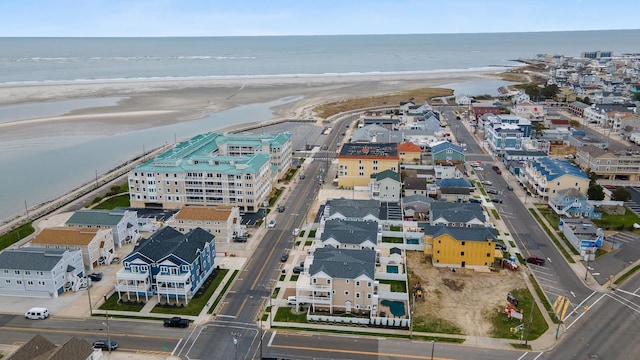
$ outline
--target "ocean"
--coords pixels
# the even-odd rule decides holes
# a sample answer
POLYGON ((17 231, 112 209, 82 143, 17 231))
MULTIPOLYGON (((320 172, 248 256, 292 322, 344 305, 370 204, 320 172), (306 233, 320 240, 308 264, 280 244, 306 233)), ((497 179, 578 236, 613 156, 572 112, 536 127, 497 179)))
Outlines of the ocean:
MULTIPOLYGON (((477 70, 518 65, 517 58, 534 58, 537 54, 552 53, 578 56, 585 51, 606 50, 618 55, 622 53, 639 52, 640 29, 619 31, 544 32, 530 33, 327 36, 144 38, 0 38, 0 87, 53 83, 104 82, 123 80, 180 79, 214 77, 273 76, 432 72, 452 70, 477 70)), ((24 210, 24 202, 30 206, 53 199, 94 178, 96 172, 103 173, 142 152, 141 143, 149 149, 202 132, 209 131, 234 123, 265 120, 272 117, 269 107, 292 99, 284 99, 279 101, 245 106, 213 114, 199 120, 112 136, 94 137, 45 138, 32 140, 27 144, 18 139, 0 144, 0 168, 12 170, 0 173, 0 219, 4 219, 24 210), (46 179, 41 178, 42 173, 49 173, 46 179)), ((0 122, 59 115, 78 108, 114 105, 120 98, 74 99, 56 102, 15 105, 0 107, 0 122)), ((502 84, 498 79, 481 82, 449 85, 455 90, 473 95, 493 92, 502 84)))

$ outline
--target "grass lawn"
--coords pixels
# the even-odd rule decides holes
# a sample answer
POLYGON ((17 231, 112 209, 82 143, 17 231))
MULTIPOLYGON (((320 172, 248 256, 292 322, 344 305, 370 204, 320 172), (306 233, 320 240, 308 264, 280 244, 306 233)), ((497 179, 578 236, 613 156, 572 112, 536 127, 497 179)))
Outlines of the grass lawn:
POLYGON ((316 230, 310 230, 308 236, 310 238, 315 238, 316 234, 316 230))
POLYGON ((290 281, 297 281, 299 277, 299 275, 297 274, 293 275, 292 275, 290 279, 290 281))
POLYGON ((307 323, 306 312, 298 313, 292 312, 293 308, 289 307, 279 307, 273 321, 283 322, 307 323))
POLYGON ((495 209, 491 209, 491 211, 495 219, 496 218, 498 220, 500 220, 500 217, 498 211, 495 209))
POLYGON ((311 246, 313 242, 313 240, 308 240, 307 242, 306 240, 304 246, 311 246))
POLYGON ((511 294, 519 300, 518 308, 523 314, 523 321, 513 318, 509 319, 506 314, 496 311, 490 315, 493 326, 492 331, 492 336, 496 338, 520 339, 520 332, 511 332, 510 329, 514 328, 524 323, 525 334, 524 339, 528 340, 532 340, 536 339, 548 330, 548 326, 541 312, 528 289, 524 288, 511 290, 511 294))
POLYGON ((387 284, 391 285, 391 292, 406 292, 406 283, 405 281, 393 280, 380 280, 378 281, 382 284, 387 284))
POLYGON ((433 315, 426 316, 420 316, 415 318, 413 324, 413 331, 420 332, 442 333, 451 334, 463 334, 461 328, 449 321, 445 319, 437 317, 433 315))
POLYGON ((103 202, 97 205, 92 209, 100 209, 111 210, 120 207, 130 207, 130 203, 129 194, 122 194, 124 195, 119 195, 106 200, 103 202))
POLYGON ((222 281, 229 269, 216 269, 207 279, 200 289, 189 302, 187 306, 157 305, 150 311, 153 313, 162 313, 176 315, 198 316, 210 298, 222 281))
POLYGON ((640 265, 634 267, 615 280, 614 283, 615 284, 617 285, 621 283, 629 277, 634 274, 639 270, 640 270, 640 265))
POLYGON ((305 235, 305 230, 302 230, 299 235, 299 237, 304 237, 305 235))
POLYGON ((626 228, 633 231, 633 223, 640 223, 640 218, 631 211, 625 208, 625 215, 611 215, 603 212, 601 219, 593 219, 592 221, 598 226, 606 230, 623 230, 626 228))
POLYGON ((222 300, 226 293, 228 289, 233 283, 235 278, 239 272, 239 270, 235 270, 231 276, 228 282, 227 282, 222 290, 212 305, 209 309, 208 312, 210 315, 215 310, 219 302, 222 300))
POLYGON ((138 312, 144 307, 145 303, 122 303, 118 302, 118 295, 119 294, 115 293, 107 299, 107 301, 102 304, 99 309, 103 310, 126 311, 134 312, 138 312))
POLYGON ((35 232, 31 222, 23 225, 16 229, 11 231, 4 235, 0 237, 0 250, 2 250, 9 247, 18 241, 22 239, 35 232))

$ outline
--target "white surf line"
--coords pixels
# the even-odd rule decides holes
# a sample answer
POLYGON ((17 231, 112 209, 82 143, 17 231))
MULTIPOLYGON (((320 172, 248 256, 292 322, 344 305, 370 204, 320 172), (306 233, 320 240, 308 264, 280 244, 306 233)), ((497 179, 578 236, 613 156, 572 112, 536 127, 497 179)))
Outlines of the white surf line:
POLYGON ((174 356, 175 354, 175 353, 183 340, 183 338, 180 338, 178 342, 171 353, 171 356, 174 356))
POLYGON ((276 332, 278 331, 274 331, 267 344, 268 347, 271 347, 272 345, 272 343, 276 335, 276 332))
MULTIPOLYGON (((566 329, 570 329, 580 318, 586 314, 586 312, 582 312, 566 329)), ((602 296, 597 299, 590 307, 591 308, 595 306, 600 300, 606 296, 608 295, 606 294, 602 294, 602 296)), ((566 316, 565 319, 567 318, 566 316)))
POLYGON ((526 352, 516 360, 520 360, 524 358, 528 353, 529 352, 526 352))

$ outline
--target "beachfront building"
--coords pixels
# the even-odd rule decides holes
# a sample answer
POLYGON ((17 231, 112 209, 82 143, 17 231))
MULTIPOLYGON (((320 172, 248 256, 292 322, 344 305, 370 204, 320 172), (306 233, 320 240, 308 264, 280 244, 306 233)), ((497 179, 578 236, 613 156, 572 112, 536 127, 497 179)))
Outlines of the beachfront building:
POLYGON ((529 143, 532 130, 531 120, 512 115, 491 115, 486 117, 484 125, 486 142, 493 153, 503 155, 509 150, 522 150, 525 145, 529 143))
POLYGON ((462 227, 434 226, 424 225, 424 251, 426 255, 431 255, 433 266, 438 267, 487 269, 493 264, 496 253, 495 245, 497 237, 497 231, 493 228, 466 228, 462 227))
POLYGON ((115 250, 112 232, 110 228, 99 229, 95 228, 84 228, 57 227, 44 229, 30 242, 30 247, 35 247, 49 249, 60 249, 81 250, 83 259, 84 266, 88 271, 92 271, 95 267, 110 264, 115 255, 115 250))
POLYGON ((344 143, 337 157, 338 163, 338 186, 343 188, 352 189, 356 187, 368 187, 371 174, 378 173, 386 170, 390 170, 395 172, 399 171, 399 164, 400 160, 397 143, 374 143, 366 144, 344 143))
POLYGON ((230 243, 234 238, 244 236, 245 232, 245 226, 240 225, 240 217, 238 207, 224 206, 201 206, 189 205, 183 207, 176 213, 174 217, 167 222, 167 225, 172 226, 182 233, 187 233, 199 227, 210 233, 215 235, 216 242, 221 243, 230 243))
POLYGON ((38 248, 29 247, 14 249, 7 249, 0 253, 0 296, 11 296, 55 298, 67 291, 78 291, 82 285, 87 283, 84 280, 84 270, 82 254, 80 250, 38 248))
POLYGON ((113 242, 118 249, 125 244, 137 242, 139 235, 138 219, 136 211, 120 209, 114 209, 112 210, 81 210, 77 211, 65 222, 65 226, 78 228, 101 229, 112 229, 113 242))
POLYGON ((570 188, 574 188, 585 195, 587 192, 590 180, 586 173, 580 170, 577 166, 566 160, 562 160, 554 158, 544 157, 528 162, 524 171, 524 185, 528 188, 530 192, 547 200, 551 197, 553 197, 561 190, 570 188))
POLYGON ((273 185, 291 166, 291 134, 257 135, 247 135, 237 134, 230 136, 213 132, 199 135, 177 145, 160 155, 133 169, 129 174, 130 201, 132 207, 151 208, 177 209, 185 205, 225 205, 236 206, 242 211, 256 211, 268 197, 273 185))
POLYGON ((123 267, 116 275, 116 289, 119 300, 142 302, 147 302, 151 296, 157 295, 160 303, 182 303, 187 304, 190 299, 204 283, 214 270, 215 250, 214 235, 200 228, 195 229, 184 235, 172 227, 166 226, 145 240, 123 259, 123 267))

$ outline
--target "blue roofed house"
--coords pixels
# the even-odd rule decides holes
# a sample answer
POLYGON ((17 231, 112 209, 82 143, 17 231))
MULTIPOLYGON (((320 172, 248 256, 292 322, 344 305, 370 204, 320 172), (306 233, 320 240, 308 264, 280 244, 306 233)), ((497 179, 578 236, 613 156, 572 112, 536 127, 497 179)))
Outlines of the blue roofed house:
POLYGON ((470 181, 462 178, 453 178, 451 179, 442 179, 436 181, 437 191, 437 199, 450 202, 467 202, 472 195, 474 187, 470 181))
POLYGON ((431 147, 431 161, 433 165, 448 165, 463 164, 465 161, 465 155, 462 148, 447 141, 443 141, 431 147))
POLYGON ((602 218, 602 213, 595 212, 595 206, 589 203, 586 195, 573 188, 559 190, 555 196, 550 197, 548 203, 552 210, 559 216, 574 217, 602 218))
POLYGON ((138 240, 139 236, 138 219, 136 211, 121 209, 116 209, 112 210, 82 210, 76 211, 66 222, 64 226, 80 228, 93 228, 102 229, 104 228, 112 230, 113 242, 117 248, 121 247, 125 244, 134 243, 138 240))
POLYGON ((211 274, 214 270, 215 250, 214 235, 200 228, 196 228, 184 234, 171 227, 165 227, 155 233, 145 240, 123 259, 123 267, 117 274, 116 290, 119 298, 128 301, 148 301, 149 297, 157 295, 159 301, 169 303, 173 300, 177 303, 182 302, 186 304, 211 274))
POLYGON ((78 291, 82 285, 86 283, 84 279, 84 269, 82 251, 77 250, 22 247, 17 249, 7 249, 0 253, 0 295, 7 296, 36 297, 45 297, 55 298, 67 291, 78 291))

